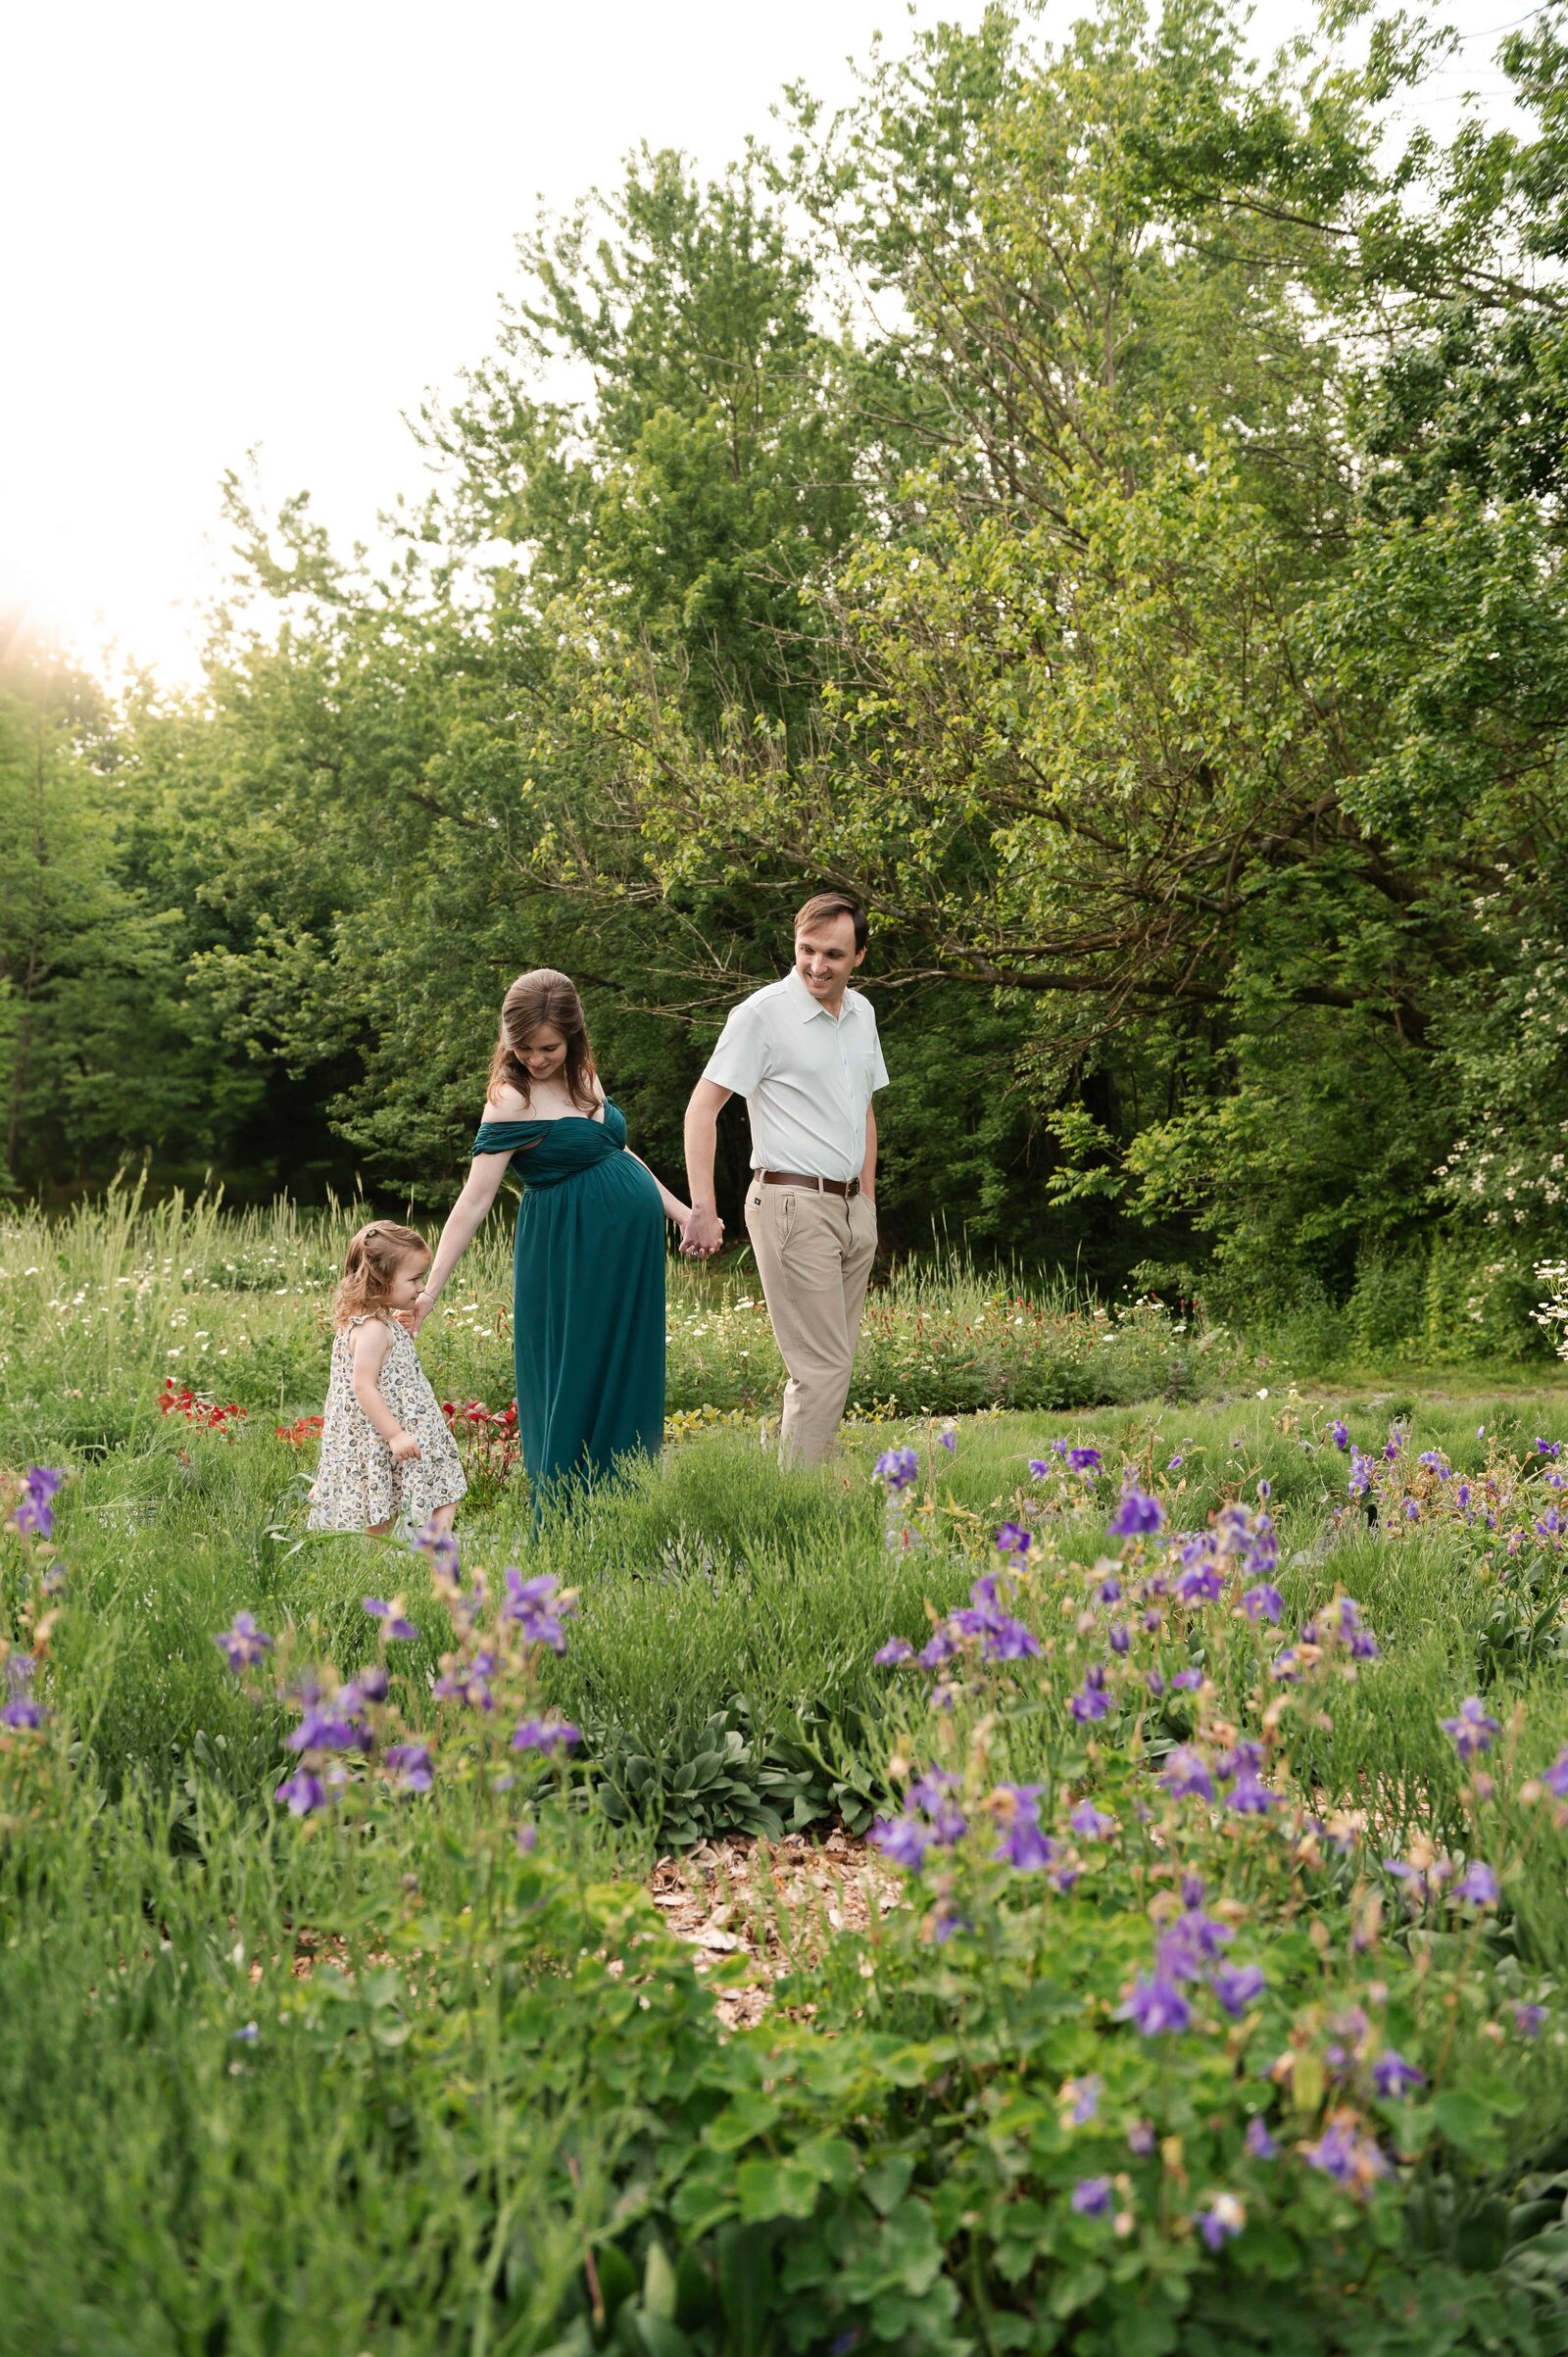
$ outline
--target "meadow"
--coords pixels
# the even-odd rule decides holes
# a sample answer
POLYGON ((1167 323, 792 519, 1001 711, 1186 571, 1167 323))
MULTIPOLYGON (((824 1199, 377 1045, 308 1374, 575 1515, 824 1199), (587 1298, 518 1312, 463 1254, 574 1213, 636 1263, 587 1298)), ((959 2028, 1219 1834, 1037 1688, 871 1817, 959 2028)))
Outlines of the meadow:
POLYGON ((783 1473, 760 1446, 778 1373, 764 1315, 737 1274, 671 1272, 669 1444, 662 1462, 533 1528, 509 1443, 506 1254, 486 1243, 420 1343, 472 1470, 458 1552, 306 1538, 303 1513, 341 1221, 117 1201, 64 1219, 0 1221, 0 2350, 122 2357, 474 2357, 1061 2350, 1083 2357, 1568 2348, 1568 1390, 1549 1379, 1307 1383, 1236 1338, 1148 1305, 1109 1310, 953 1265, 903 1272, 874 1300, 842 1452, 816 1474, 783 1473))

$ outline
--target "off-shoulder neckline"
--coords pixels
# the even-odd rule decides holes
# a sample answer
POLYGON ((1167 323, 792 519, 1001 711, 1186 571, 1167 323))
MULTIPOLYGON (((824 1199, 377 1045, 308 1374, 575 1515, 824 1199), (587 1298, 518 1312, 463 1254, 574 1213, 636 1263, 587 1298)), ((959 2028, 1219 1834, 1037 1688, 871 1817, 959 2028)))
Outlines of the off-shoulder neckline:
POLYGON ((603 1102, 601 1112, 597 1116, 574 1113, 551 1116, 505 1117, 494 1119, 484 1118, 478 1126, 480 1130, 489 1127, 550 1127, 565 1121, 580 1121, 597 1128, 605 1125, 604 1116, 613 1102, 607 1097, 603 1102))

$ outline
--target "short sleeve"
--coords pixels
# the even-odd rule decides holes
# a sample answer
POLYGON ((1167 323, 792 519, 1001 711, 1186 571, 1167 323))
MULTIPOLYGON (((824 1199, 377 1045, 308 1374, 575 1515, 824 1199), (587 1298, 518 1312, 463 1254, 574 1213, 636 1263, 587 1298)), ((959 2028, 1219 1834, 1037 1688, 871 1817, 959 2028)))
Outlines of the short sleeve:
POLYGON ((703 1074, 703 1078, 741 1097, 749 1098, 766 1075, 770 1064, 766 1027, 761 1008, 754 996, 733 1007, 703 1074))
POLYGON ((869 1084, 872 1094, 889 1085, 889 1077, 882 1053, 874 1009, 867 1001, 861 1001, 862 1006, 871 1029, 871 1046, 869 1059, 869 1084))

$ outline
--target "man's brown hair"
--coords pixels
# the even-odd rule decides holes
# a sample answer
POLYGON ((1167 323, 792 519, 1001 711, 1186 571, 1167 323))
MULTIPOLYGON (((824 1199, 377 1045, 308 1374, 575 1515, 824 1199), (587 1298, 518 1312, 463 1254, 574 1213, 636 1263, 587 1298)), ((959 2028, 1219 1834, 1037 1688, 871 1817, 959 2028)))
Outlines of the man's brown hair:
POLYGON ((828 891, 813 896, 797 911, 794 921, 794 929, 797 936, 803 928, 843 915, 853 918, 855 947, 858 954, 866 948, 868 932, 866 915, 862 908, 853 897, 841 892, 828 891))

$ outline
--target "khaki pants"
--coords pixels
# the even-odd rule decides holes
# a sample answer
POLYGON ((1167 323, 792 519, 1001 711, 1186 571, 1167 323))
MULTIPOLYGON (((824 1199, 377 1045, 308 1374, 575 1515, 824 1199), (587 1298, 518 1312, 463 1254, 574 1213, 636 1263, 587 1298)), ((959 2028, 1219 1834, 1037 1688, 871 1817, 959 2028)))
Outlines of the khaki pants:
POLYGON ((775 1337, 788 1370, 781 1429, 781 1453, 787 1462, 809 1465, 827 1455, 844 1412, 877 1232, 874 1204, 863 1194, 851 1198, 784 1185, 763 1186, 754 1177, 746 1201, 746 1218, 775 1337))

